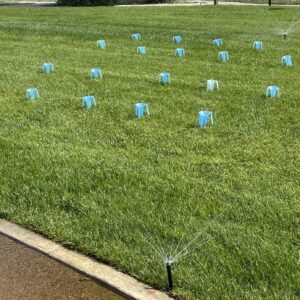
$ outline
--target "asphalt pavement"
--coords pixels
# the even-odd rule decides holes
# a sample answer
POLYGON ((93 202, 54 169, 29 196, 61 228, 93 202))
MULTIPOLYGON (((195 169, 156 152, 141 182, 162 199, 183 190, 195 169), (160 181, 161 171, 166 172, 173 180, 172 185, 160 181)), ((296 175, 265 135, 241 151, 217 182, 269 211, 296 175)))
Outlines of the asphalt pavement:
POLYGON ((127 299, 117 294, 93 280, 83 275, 55 260, 12 239, 0 233, 0 300, 80 300, 124 300, 127 299))

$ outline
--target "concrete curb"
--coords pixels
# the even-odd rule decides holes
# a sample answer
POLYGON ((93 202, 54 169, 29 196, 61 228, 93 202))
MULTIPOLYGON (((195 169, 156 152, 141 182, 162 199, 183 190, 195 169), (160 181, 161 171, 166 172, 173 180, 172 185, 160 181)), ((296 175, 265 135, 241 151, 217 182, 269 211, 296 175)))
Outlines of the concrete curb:
POLYGON ((113 289, 131 298, 138 300, 168 300, 172 299, 167 295, 154 289, 147 285, 140 282, 134 278, 118 271, 109 266, 99 263, 94 260, 76 252, 67 249, 62 246, 26 229, 0 218, 0 233, 1 233, 20 242, 45 254, 79 271, 90 277, 97 279, 113 289))

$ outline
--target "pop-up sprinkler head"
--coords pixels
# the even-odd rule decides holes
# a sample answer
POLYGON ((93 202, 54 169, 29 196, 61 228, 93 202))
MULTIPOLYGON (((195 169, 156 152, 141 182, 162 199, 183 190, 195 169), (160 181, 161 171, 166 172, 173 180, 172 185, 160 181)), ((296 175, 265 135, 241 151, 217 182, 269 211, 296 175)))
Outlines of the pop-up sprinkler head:
POLYGON ((287 34, 285 33, 283 35, 285 41, 287 37, 287 34))
POLYGON ((169 292, 173 290, 172 272, 172 261, 168 260, 166 262, 166 266, 168 278, 168 290, 169 292))

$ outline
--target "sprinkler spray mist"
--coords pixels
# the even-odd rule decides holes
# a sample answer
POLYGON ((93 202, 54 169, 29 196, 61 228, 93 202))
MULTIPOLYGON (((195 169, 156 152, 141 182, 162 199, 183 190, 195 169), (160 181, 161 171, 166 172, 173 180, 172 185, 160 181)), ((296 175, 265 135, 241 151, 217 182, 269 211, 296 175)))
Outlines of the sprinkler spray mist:
POLYGON ((285 28, 277 27, 274 32, 278 35, 282 35, 284 40, 286 40, 289 34, 290 34, 298 30, 298 28, 297 28, 300 23, 300 19, 298 18, 294 18, 285 28))
POLYGON ((196 233, 192 240, 190 240, 187 244, 183 245, 184 234, 181 238, 178 243, 173 242, 170 248, 165 253, 164 247, 160 247, 156 240, 149 233, 145 228, 146 234, 143 235, 145 240, 151 247, 156 253, 158 258, 163 261, 167 272, 168 286, 167 290, 172 293, 173 288, 173 284, 172 269, 175 262, 177 262, 196 250, 201 247, 212 239, 213 237, 206 239, 201 237, 206 230, 196 233))

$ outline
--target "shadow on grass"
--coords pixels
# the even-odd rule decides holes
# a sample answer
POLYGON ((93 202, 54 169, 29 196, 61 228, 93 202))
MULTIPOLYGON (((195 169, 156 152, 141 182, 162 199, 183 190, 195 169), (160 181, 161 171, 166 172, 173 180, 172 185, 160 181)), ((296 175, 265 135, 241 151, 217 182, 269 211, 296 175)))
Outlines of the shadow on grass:
POLYGON ((9 219, 9 214, 4 212, 0 212, 0 218, 5 219, 9 220, 7 219, 9 219))
POLYGON ((186 124, 185 128, 190 130, 191 129, 200 129, 201 128, 197 123, 193 122, 194 123, 190 123, 186 124))
POLYGON ((287 4, 287 7, 271 7, 270 6, 269 11, 273 11, 274 9, 274 11, 281 10, 285 10, 288 6, 287 4))

